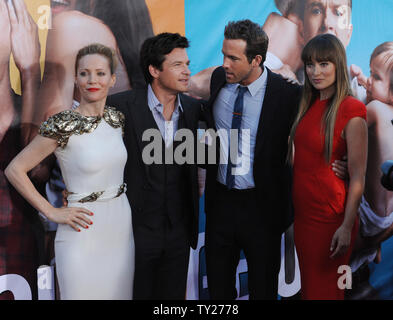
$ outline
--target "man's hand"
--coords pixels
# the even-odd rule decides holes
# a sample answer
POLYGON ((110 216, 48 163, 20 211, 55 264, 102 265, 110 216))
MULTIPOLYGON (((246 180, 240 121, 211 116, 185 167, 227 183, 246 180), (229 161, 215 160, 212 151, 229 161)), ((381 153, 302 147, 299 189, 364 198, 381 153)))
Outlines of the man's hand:
POLYGON ((284 64, 280 69, 272 70, 274 72, 281 75, 281 76, 289 82, 295 84, 300 84, 295 74, 287 64, 284 64))
POLYGON ((342 160, 335 160, 332 164, 332 169, 336 175, 338 177, 343 180, 347 180, 349 177, 348 173, 347 158, 345 155, 342 160))

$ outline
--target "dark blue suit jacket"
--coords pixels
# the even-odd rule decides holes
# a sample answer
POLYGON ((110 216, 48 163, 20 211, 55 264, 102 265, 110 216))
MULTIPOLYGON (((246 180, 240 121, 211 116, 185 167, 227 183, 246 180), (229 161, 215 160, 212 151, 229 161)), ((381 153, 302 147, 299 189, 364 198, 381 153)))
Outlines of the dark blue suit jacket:
MULTIPOLYGON (((254 156, 253 174, 258 198, 257 207, 269 227, 281 233, 289 227, 293 221, 293 213, 291 191, 291 168, 286 162, 289 135, 291 127, 297 112, 301 94, 301 87, 287 82, 285 79, 267 69, 268 74, 266 90, 258 126, 254 156)), ((209 128, 215 128, 213 113, 214 103, 221 89, 226 83, 225 70, 219 66, 213 73, 210 87, 211 97, 204 107, 204 115, 209 128)), ((207 171, 205 195, 205 210, 208 215, 214 206, 218 165, 207 166, 207 171)))

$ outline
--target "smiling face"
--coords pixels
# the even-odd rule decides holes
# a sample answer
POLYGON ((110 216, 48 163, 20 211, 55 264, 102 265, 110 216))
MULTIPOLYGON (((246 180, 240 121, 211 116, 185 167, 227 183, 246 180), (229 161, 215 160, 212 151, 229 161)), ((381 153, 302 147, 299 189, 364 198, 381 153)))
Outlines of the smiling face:
POLYGON ((96 102, 106 99, 110 87, 114 86, 115 80, 115 75, 111 73, 108 57, 98 54, 88 54, 79 59, 77 68, 77 72, 75 81, 81 96, 81 100, 89 103, 96 102))
POLYGON ((388 65, 386 62, 386 53, 382 53, 377 56, 371 60, 370 67, 370 76, 367 82, 367 103, 373 100, 377 100, 387 104, 393 104, 393 95, 390 91, 390 83, 391 75, 389 71, 388 65))
POLYGON ((62 12, 66 11, 75 10, 76 6, 76 4, 78 0, 51 0, 50 5, 51 3, 51 9, 52 15, 56 15, 62 12))
POLYGON ((353 27, 351 23, 351 9, 349 0, 306 0, 304 9, 303 28, 303 32, 304 42, 306 43, 318 34, 330 33, 339 38, 343 45, 347 47, 350 41, 353 27))
POLYGON ((169 93, 176 94, 182 92, 186 92, 188 89, 188 82, 190 78, 191 73, 189 69, 190 60, 189 59, 185 48, 174 48, 169 54, 165 55, 165 59, 162 64, 161 70, 151 65, 149 67, 149 71, 153 78, 153 82, 152 85, 157 86, 169 93))
POLYGON ((309 80, 313 87, 321 92, 321 94, 334 91, 336 79, 336 67, 332 62, 328 61, 317 61, 313 59, 307 63, 305 67, 307 76, 309 80))

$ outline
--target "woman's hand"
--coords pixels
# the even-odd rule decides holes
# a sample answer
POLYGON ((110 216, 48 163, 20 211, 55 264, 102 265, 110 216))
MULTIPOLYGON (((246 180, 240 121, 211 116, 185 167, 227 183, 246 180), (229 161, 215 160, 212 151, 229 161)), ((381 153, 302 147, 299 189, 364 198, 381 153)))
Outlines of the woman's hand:
POLYGON ((30 15, 23 0, 13 0, 13 2, 7 0, 7 4, 11 29, 11 46, 16 66, 21 72, 28 70, 32 67, 36 67, 39 65, 40 53, 40 46, 38 34, 38 27, 30 15))
POLYGON ((4 0, 0 2, 0 43, 1 47, 0 54, 0 65, 5 65, 6 71, 7 72, 9 72, 8 62, 9 62, 11 50, 10 33, 10 22, 8 14, 7 6, 4 0))
POLYGON ((330 251, 333 252, 330 256, 332 259, 340 256, 344 254, 348 251, 350 245, 351 239, 351 232, 352 230, 343 225, 341 225, 336 231, 332 239, 331 245, 330 247, 330 251))
POLYGON ((86 216, 93 216, 93 213, 88 210, 84 208, 76 207, 65 207, 61 208, 55 208, 54 210, 48 217, 50 220, 59 224, 67 224, 80 233, 80 227, 88 229, 88 226, 94 223, 86 216))

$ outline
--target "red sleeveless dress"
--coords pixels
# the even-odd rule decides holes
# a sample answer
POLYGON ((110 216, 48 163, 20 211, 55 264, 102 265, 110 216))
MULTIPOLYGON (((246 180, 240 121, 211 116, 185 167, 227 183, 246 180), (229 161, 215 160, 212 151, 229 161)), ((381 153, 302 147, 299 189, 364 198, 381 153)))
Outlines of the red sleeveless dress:
POLYGON ((301 289, 302 299, 310 299, 337 300, 344 299, 344 291, 338 287, 338 279, 343 275, 338 273, 339 266, 348 265, 358 227, 357 218, 352 231, 351 246, 345 255, 331 259, 330 245, 334 234, 343 221, 348 187, 347 182, 337 177, 333 171, 331 165, 336 159, 341 160, 347 152, 346 143, 341 134, 349 120, 354 117, 361 117, 366 119, 366 108, 364 104, 352 97, 346 97, 338 109, 336 120, 334 134, 332 157, 330 163, 326 163, 324 156, 324 136, 321 121, 327 105, 327 100, 316 100, 307 112, 297 127, 294 141, 295 151, 293 174, 294 232, 296 249, 298 255, 301 278, 301 289))

